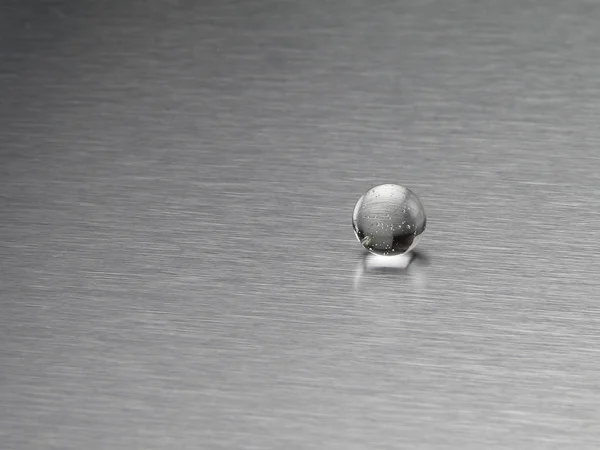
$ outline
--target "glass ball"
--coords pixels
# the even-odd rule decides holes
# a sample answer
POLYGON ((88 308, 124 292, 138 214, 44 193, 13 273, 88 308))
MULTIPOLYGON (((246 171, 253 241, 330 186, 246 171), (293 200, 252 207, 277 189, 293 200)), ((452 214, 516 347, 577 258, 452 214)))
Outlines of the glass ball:
POLYGON ((405 254, 417 246, 426 227, 426 216, 424 208, 419 198, 408 188, 392 184, 384 184, 372 188, 362 195, 355 206, 352 221, 355 234, 360 243, 369 251, 375 254, 388 256, 405 254))

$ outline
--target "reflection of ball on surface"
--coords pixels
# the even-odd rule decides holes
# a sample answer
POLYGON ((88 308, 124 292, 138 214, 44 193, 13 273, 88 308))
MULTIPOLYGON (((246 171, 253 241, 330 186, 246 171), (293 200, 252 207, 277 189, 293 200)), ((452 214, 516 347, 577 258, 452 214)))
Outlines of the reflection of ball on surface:
POLYGON ((419 242, 426 225, 426 217, 423 205, 417 196, 410 190, 402 186, 391 184, 385 184, 374 187, 366 192, 358 201, 354 209, 353 218, 353 228, 358 239, 365 248, 374 254, 383 255, 400 255, 413 249, 419 242))

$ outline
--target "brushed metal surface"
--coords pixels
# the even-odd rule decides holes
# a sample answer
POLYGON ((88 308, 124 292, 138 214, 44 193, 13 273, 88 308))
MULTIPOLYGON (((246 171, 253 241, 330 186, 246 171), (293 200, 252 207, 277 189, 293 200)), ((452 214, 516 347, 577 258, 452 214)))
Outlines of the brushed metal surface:
POLYGON ((600 306, 598 302, 600 262, 600 3, 589 1, 388 1, 378 0, 116 1, 88 2, 9 0, 0 5, 0 350, 0 440, 2 449, 368 449, 597 448, 600 437, 600 306), (413 260, 387 267, 364 256, 349 224, 354 203, 368 187, 385 182, 405 184, 419 194, 428 212, 428 228, 413 260))

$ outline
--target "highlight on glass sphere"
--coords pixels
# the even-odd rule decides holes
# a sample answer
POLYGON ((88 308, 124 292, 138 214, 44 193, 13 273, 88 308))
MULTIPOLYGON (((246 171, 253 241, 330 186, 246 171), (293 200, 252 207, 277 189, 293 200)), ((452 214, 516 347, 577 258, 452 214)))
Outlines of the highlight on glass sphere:
POLYGON ((420 200, 414 192, 403 186, 392 184, 383 184, 370 189, 361 196, 354 209, 352 224, 356 236, 359 241, 369 252, 379 255, 391 256, 404 254, 415 248, 419 242, 426 226, 426 216, 424 208, 420 200))

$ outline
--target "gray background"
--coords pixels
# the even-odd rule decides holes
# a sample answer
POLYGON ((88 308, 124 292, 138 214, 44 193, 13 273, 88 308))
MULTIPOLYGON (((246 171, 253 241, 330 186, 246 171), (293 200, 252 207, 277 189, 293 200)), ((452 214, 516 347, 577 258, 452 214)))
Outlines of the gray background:
POLYGON ((399 1, 367 0, 55 1, 5 0, 0 7, 0 282, 0 440, 2 449, 294 449, 597 448, 600 438, 600 306, 598 302, 600 259, 600 3, 589 1, 399 1), (367 258, 354 238, 350 222, 353 205, 365 189, 384 182, 402 183, 419 194, 428 212, 428 227, 415 258, 400 267, 367 258))

